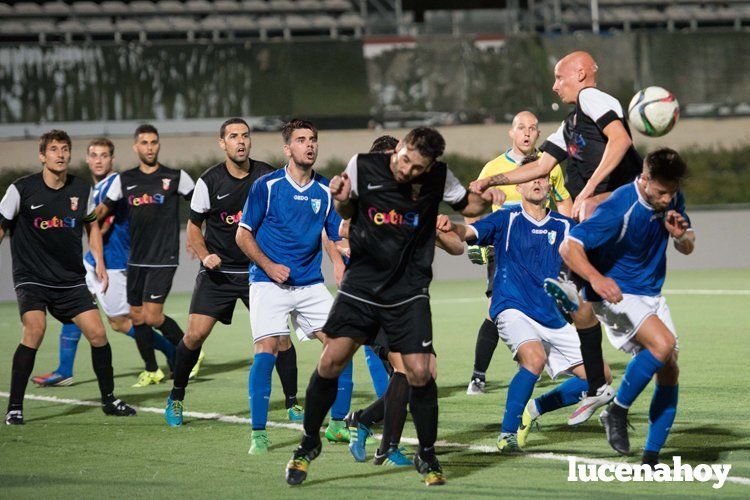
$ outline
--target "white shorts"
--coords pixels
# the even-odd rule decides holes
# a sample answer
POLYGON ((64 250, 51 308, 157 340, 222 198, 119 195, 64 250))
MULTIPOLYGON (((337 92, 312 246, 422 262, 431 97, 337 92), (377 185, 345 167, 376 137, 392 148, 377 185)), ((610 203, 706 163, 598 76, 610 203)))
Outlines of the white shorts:
POLYGON ((84 260, 84 266, 86 270, 86 281, 89 291, 96 296, 105 314, 109 317, 114 317, 128 315, 130 310, 127 300, 126 274, 125 270, 107 270, 109 281, 108 287, 106 293, 101 293, 102 283, 98 280, 94 267, 84 260))
POLYGON ((333 297, 323 283, 308 286, 296 287, 287 286, 269 282, 258 282, 250 285, 249 296, 249 307, 250 321, 254 343, 266 337, 290 335, 289 318, 300 341, 315 339, 314 333, 322 330, 333 303, 333 297))
POLYGON ((659 318, 677 339, 676 331, 665 299, 661 296, 654 297, 628 294, 623 294, 623 300, 616 304, 604 301, 591 303, 595 314, 604 327, 611 344, 616 348, 634 355, 641 351, 642 347, 634 338, 638 330, 646 319, 650 316, 655 315, 659 318))
POLYGON ((545 349, 547 360, 544 368, 553 380, 563 373, 571 373, 572 368, 583 363, 579 338, 574 327, 569 324, 557 329, 545 327, 520 311, 513 309, 503 310, 496 318, 495 322, 500 339, 507 345, 515 358, 520 345, 530 341, 540 341, 545 349))

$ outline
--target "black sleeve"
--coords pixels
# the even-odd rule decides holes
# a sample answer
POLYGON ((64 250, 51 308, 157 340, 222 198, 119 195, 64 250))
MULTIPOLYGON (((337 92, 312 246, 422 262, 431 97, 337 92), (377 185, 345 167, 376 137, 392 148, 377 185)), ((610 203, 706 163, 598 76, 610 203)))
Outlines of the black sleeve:
POLYGON ((195 211, 191 209, 189 212, 189 220, 196 224, 199 228, 208 217, 208 212, 201 213, 195 211))
POLYGON ((544 141, 540 148, 539 147, 540 151, 547 153, 554 157, 557 161, 559 163, 567 159, 568 155, 566 151, 550 141, 544 141))
POLYGON ((463 198, 457 202, 450 205, 452 209, 458 212, 462 211, 467 205, 468 207, 469 199, 470 192, 467 190, 463 198))

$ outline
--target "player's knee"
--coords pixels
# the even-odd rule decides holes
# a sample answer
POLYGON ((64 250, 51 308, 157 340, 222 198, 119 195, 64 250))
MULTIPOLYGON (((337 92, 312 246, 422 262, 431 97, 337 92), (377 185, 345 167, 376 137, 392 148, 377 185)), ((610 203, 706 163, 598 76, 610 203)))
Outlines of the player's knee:
POLYGON ((666 363, 668 363, 676 347, 676 340, 672 334, 665 334, 657 337, 651 342, 651 346, 649 346, 649 350, 653 350, 653 354, 660 360, 666 363))
MULTIPOLYGON (((279 341, 279 337, 268 337, 261 339, 254 344, 254 354, 266 353, 271 354, 275 356, 278 352, 279 341)), ((202 344, 203 339, 199 340, 202 344)))
POLYGON ((26 346, 37 350, 40 346, 44 337, 45 332, 43 327, 39 326, 33 326, 29 327, 24 327, 23 332, 22 344, 26 346))
POLYGON ((164 321, 164 315, 160 312, 144 311, 143 317, 144 323, 152 327, 157 327, 161 325, 164 321))
POLYGON ((319 361, 317 370, 319 375, 325 378, 337 378, 346 366, 349 360, 345 359, 338 359, 331 355, 328 355, 324 352, 319 361))
POLYGON ((282 352, 290 349, 292 345, 290 336, 284 336, 279 338, 278 347, 278 351, 282 352))
POLYGON ((670 355, 666 361, 663 367, 657 374, 657 383, 661 385, 675 385, 678 383, 679 375, 679 366, 677 362, 676 355, 670 355))
POLYGON ((410 385, 420 387, 426 385, 432 377, 429 362, 423 362, 419 361, 410 363, 405 365, 407 379, 410 385))
POLYGON ((92 347, 101 347, 107 344, 106 332, 102 324, 101 325, 84 332, 85 337, 87 338, 92 347))
POLYGON ((128 333, 131 327, 132 323, 127 317, 123 316, 118 316, 116 317, 109 317, 108 321, 110 325, 113 330, 122 333, 128 333))

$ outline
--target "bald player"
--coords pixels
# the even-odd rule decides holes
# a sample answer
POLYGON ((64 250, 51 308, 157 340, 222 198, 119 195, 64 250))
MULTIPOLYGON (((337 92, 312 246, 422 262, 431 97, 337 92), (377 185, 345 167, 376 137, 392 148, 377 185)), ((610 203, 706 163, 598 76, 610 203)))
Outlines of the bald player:
MULTIPOLYGON (((527 157, 537 157, 542 154, 535 148, 540 135, 538 118, 530 111, 520 111, 513 119, 508 133, 512 145, 500 155, 487 163, 481 171, 478 180, 509 172, 518 168, 527 157)), ((496 326, 492 320, 487 316, 480 327, 477 337, 473 370, 467 391, 467 395, 478 395, 485 393, 486 373, 499 340, 496 326)), ((572 200, 564 185, 565 181, 562 170, 558 164, 552 170, 549 177, 549 187, 548 204, 554 203, 553 209, 565 216, 570 216, 572 208, 572 200)), ((495 263, 493 246, 469 246, 469 258, 476 264, 487 265, 487 285, 486 296, 491 297, 495 271, 495 263)), ((501 191, 503 202, 499 205, 493 205, 492 212, 505 208, 509 208, 520 205, 522 197, 515 186, 499 186, 492 188, 501 191)), ((479 218, 466 218, 466 224, 471 224, 479 218)))
MULTIPOLYGON (((520 169, 473 182, 470 189, 479 194, 491 186, 523 183, 550 173, 556 163, 566 160, 566 187, 574 199, 572 217, 583 220, 617 188, 633 181, 642 169, 642 159, 633 146, 629 129, 620 104, 614 97, 596 88, 598 67, 589 53, 578 51, 567 55, 557 63, 554 70, 555 80, 553 88, 563 102, 575 106, 556 131, 540 147, 543 153, 539 160, 520 169)), ((572 285, 549 279, 548 289, 573 316, 581 342, 581 349, 589 386, 588 393, 569 420, 569 424, 574 425, 587 420, 596 409, 613 397, 615 391, 606 383, 601 346, 601 328, 589 304, 583 303, 572 285)))

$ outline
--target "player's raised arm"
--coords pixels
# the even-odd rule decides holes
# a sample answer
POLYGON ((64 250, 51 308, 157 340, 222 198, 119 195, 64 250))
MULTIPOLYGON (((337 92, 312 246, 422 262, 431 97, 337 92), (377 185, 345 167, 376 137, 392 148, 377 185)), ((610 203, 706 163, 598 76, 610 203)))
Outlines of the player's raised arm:
POLYGON ((691 227, 690 220, 685 211, 685 203, 682 194, 678 193, 676 196, 676 210, 670 210, 665 214, 664 221, 665 228, 674 241, 674 248, 681 253, 685 255, 689 255, 693 252, 695 245, 695 233, 691 227))
POLYGON ((121 176, 117 175, 110 185, 105 196, 101 202, 96 206, 95 211, 97 219, 99 222, 100 226, 105 223, 108 215, 114 208, 118 201, 123 198, 123 193, 121 180, 121 176))
POLYGON ((437 220, 436 229, 436 246, 442 249, 451 255, 457 256, 463 254, 464 250, 464 246, 463 242, 455 232, 450 231, 446 232, 440 229, 450 226, 450 219, 445 215, 439 215, 437 220))
POLYGON ((350 160, 344 172, 340 175, 334 176, 329 183, 329 188, 333 199, 336 212, 340 215, 342 219, 350 219, 356 211, 356 203, 352 202, 357 199, 358 195, 357 190, 357 159, 358 155, 354 155, 350 160))
POLYGON ((547 176, 558 162, 553 156, 545 152, 538 160, 524 165, 512 171, 495 175, 490 177, 473 181, 470 185, 470 191, 475 194, 482 194, 491 186, 520 184, 541 177, 547 176))

